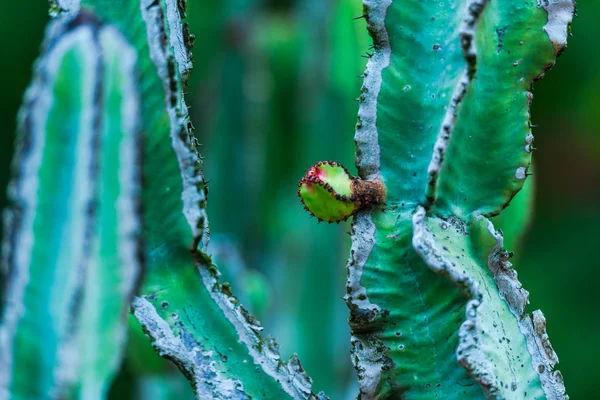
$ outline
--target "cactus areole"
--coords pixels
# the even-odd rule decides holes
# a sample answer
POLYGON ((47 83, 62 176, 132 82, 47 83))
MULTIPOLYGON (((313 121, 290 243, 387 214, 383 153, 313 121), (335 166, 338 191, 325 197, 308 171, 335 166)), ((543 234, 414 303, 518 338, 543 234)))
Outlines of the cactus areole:
POLYGON ((377 181, 369 181, 354 177, 340 164, 330 161, 322 161, 309 168, 306 174, 298 183, 298 194, 306 210, 320 221, 325 221, 330 223, 344 221, 361 209, 374 205, 383 204, 386 196, 384 183, 377 181))

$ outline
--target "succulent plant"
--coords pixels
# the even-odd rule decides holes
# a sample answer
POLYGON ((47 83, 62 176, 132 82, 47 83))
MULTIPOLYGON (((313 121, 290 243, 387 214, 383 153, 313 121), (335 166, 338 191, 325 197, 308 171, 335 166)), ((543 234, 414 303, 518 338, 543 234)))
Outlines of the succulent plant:
POLYGON ((443 2, 402 2, 366 0, 363 11, 375 46, 366 69, 355 139, 359 174, 363 179, 381 179, 387 187, 386 209, 356 213, 352 229, 352 244, 346 300, 351 314, 353 357, 363 398, 437 398, 566 399, 561 373, 553 370, 558 358, 549 344, 541 311, 529 315, 524 311, 529 297, 519 282, 500 233, 487 218, 500 214, 524 184, 531 158, 532 140, 529 118, 532 83, 544 75, 564 48, 574 9, 573 1, 536 2, 471 0, 443 2))
MULTIPOLYGON (((128 327, 136 331, 131 341, 140 340, 142 330, 157 353, 179 367, 198 399, 326 399, 325 393, 316 393, 296 354, 284 363, 273 337, 262 337, 263 326, 242 307, 208 253, 207 186, 183 91, 192 68, 191 45, 185 1, 51 0, 51 21, 22 106, 9 192, 11 204, 4 216, 3 269, 6 294, 0 327, 0 400, 38 398, 105 398, 120 366, 128 327)), ((353 216, 346 299, 350 314, 352 354, 361 399, 480 399, 567 399, 566 392, 540 310, 527 315, 528 292, 519 283, 501 234, 489 218, 510 218, 504 211, 526 180, 533 150, 529 118, 532 83, 543 76, 564 49, 574 6, 573 0, 496 0, 404 1, 364 0, 364 15, 374 46, 365 72, 355 136, 358 177, 352 177, 342 165, 328 161, 313 165, 299 184, 298 193, 307 210, 321 221, 338 222, 353 216)))

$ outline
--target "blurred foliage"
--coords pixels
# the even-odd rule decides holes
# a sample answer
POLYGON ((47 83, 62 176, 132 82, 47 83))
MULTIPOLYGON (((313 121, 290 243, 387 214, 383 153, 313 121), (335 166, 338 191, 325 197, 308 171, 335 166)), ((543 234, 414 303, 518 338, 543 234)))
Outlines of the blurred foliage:
MULTIPOLYGON (((345 164, 355 175, 353 135, 361 80, 355 77, 363 71, 369 41, 363 20, 352 20, 362 12, 359 0, 226 0, 218 1, 188 0, 190 29, 196 35, 195 66, 187 95, 205 163, 205 173, 210 182, 209 213, 212 233, 223 238, 213 250, 220 254, 227 278, 252 310, 278 339, 284 359, 297 350, 307 372, 315 379, 314 391, 324 390, 335 400, 353 393, 354 372, 350 364, 346 306, 343 302, 346 257, 349 249, 348 225, 318 225, 305 214, 296 196, 296 184, 309 166, 320 160, 331 159, 345 164), (233 256, 224 251, 234 245, 233 256)), ((600 377, 595 363, 599 356, 600 321, 595 317, 600 301, 594 290, 600 275, 600 260, 595 253, 600 237, 600 117, 600 54, 594 52, 600 3, 593 0, 578 0, 579 18, 574 21, 568 49, 548 77, 535 85, 532 118, 535 125, 535 213, 524 242, 517 249, 515 264, 524 287, 531 291, 532 307, 543 309, 548 321, 548 332, 561 361, 559 365, 569 393, 573 398, 595 398, 593 383, 600 377)), ((31 76, 32 63, 37 54, 47 16, 46 1, 27 3, 1 0, 0 35, 3 39, 2 88, 0 107, 3 134, 0 140, 0 187, 6 187, 18 106, 31 76)), ((139 361, 127 359, 110 395, 114 398, 142 398, 157 387, 168 387, 190 394, 170 377, 172 368, 154 356, 134 336, 131 346, 151 359, 142 363, 151 370, 141 373, 139 361)), ((5 204, 5 191, 0 189, 0 208, 5 204)), ((508 236, 507 243, 518 243, 508 236)))

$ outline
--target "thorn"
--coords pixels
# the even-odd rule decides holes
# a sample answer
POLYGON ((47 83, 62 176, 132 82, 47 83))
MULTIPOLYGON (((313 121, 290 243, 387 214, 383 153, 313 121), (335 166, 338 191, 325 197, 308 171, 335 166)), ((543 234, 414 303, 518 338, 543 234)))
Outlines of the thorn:
POLYGON ((536 128, 540 125, 534 124, 529 124, 529 127, 532 128, 536 128))
POLYGON ((365 77, 365 75, 363 74, 359 75, 357 75, 357 78, 364 79, 365 77))
POLYGON ((353 18, 353 20, 358 20, 366 17, 365 16, 363 13, 363 15, 353 18))
POLYGON ((355 98, 354 100, 358 102, 360 102, 360 98, 355 98))
POLYGON ((195 237, 194 237, 192 242, 190 246, 190 252, 192 253, 196 253, 197 251, 198 246, 200 242, 201 237, 199 236, 195 237))

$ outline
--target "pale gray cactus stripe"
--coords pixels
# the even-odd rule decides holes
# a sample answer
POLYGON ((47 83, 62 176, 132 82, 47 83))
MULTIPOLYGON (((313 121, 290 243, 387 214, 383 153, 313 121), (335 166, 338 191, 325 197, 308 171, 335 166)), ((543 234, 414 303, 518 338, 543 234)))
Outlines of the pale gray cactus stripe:
MULTIPOLYGON (((97 116, 95 110, 96 91, 98 80, 98 52, 89 44, 93 42, 93 29, 88 26, 76 28, 63 34, 55 41, 53 35, 46 42, 46 54, 36 63, 34 79, 25 96, 24 105, 19 114, 19 131, 17 152, 12 165, 16 175, 10 185, 9 196, 14 206, 7 212, 4 248, 8 250, 4 260, 10 272, 6 306, 0 331, 0 398, 8 398, 13 379, 14 351, 14 341, 25 313, 24 305, 27 295, 27 286, 34 277, 30 276, 30 268, 34 261, 32 257, 35 247, 39 245, 35 229, 46 229, 37 224, 40 182, 39 175, 44 163, 46 126, 54 103, 53 90, 57 75, 66 54, 75 51, 82 61, 81 76, 82 90, 80 94, 82 101, 76 143, 74 165, 80 166, 74 171, 69 200, 69 230, 64 232, 64 241, 51 268, 56 267, 52 286, 47 303, 49 315, 61 316, 49 328, 57 335, 56 365, 77 365, 69 343, 72 339, 72 314, 79 308, 79 298, 85 266, 88 261, 87 249, 93 222, 90 212, 95 198, 94 186, 95 168, 94 150, 97 133, 94 129, 97 116)), ((59 372, 58 368, 54 370, 54 388, 49 388, 51 396, 56 395, 57 386, 72 378, 74 369, 66 367, 59 372)), ((62 31, 62 27, 55 23, 50 26, 47 32, 53 34, 62 31)))
POLYGON ((185 76, 191 69, 193 65, 189 50, 186 46, 184 36, 182 20, 183 16, 181 15, 177 0, 166 0, 166 9, 167 21, 169 29, 169 41, 173 51, 177 64, 178 70, 181 77, 185 76))
MULTIPOLYGON (((380 179, 380 149, 376 124, 378 99, 382 83, 382 71, 390 65, 391 50, 385 24, 386 11, 392 0, 365 0, 363 4, 373 41, 376 45, 373 54, 369 59, 365 72, 362 92, 364 97, 360 104, 358 114, 359 121, 355 133, 355 143, 360 150, 357 154, 356 163, 361 178, 371 180, 380 179)), ((374 320, 381 311, 379 306, 370 302, 366 294, 366 290, 360 283, 364 267, 375 244, 375 230, 370 211, 358 213, 353 220, 351 237, 352 243, 351 254, 347 264, 347 293, 344 298, 351 313, 360 310, 361 314, 371 315, 374 320)), ((352 335, 351 340, 356 369, 359 371, 359 383, 361 394, 368 397, 375 394, 382 377, 382 357, 375 357, 379 362, 374 361, 372 344, 364 342, 364 338, 352 335)))
POLYGON ((82 76, 90 72, 89 86, 83 86, 86 91, 82 93, 82 108, 80 114, 80 124, 77 133, 78 138, 77 157, 74 166, 76 178, 71 192, 85 196, 85 200, 79 203, 81 216, 73 218, 74 224, 81 224, 83 235, 75 232, 70 238, 70 246, 64 249, 60 254, 57 266, 64 266, 65 270, 57 267, 53 288, 56 297, 63 295, 61 291, 67 289, 68 308, 61 307, 59 302, 51 302, 57 306, 52 313, 62 326, 58 330, 63 333, 63 337, 59 337, 59 345, 57 360, 54 370, 56 385, 53 390, 58 399, 66 386, 76 381, 79 364, 79 352, 77 346, 77 331, 80 327, 78 315, 82 306, 81 301, 87 270, 91 261, 91 251, 95 226, 95 217, 93 209, 97 206, 97 192, 99 129, 100 108, 98 104, 102 70, 100 49, 98 45, 95 27, 85 25, 75 28, 65 35, 74 35, 82 31, 79 46, 88 66, 80 69, 82 76), (70 280, 65 289, 58 284, 66 275, 70 280))
POLYGON ((507 302, 510 310, 518 321, 521 332, 526 338, 528 350, 532 357, 534 369, 540 378, 547 400, 563 400, 567 398, 566 391, 562 375, 558 370, 553 369, 558 362, 558 358, 551 345, 546 332, 546 321, 541 310, 536 310, 530 315, 526 314, 526 307, 529 302, 529 294, 522 286, 518 279, 516 270, 512 266, 503 250, 503 237, 501 232, 495 230, 492 222, 481 216, 487 224, 487 230, 496 239, 496 244, 489 253, 488 260, 488 266, 492 272, 501 297, 507 302))
POLYGON ((206 267, 199 265, 199 270, 203 283, 213 300, 218 306, 236 331, 240 340, 246 347, 255 364, 261 366, 262 370, 280 384, 284 391, 294 399, 309 399, 313 397, 311 388, 313 380, 302 370, 299 360, 295 355, 286 363, 282 362, 277 347, 272 337, 262 339, 259 335, 263 328, 259 325, 255 325, 242 310, 239 305, 221 291, 211 290, 219 284, 216 279, 206 267))
POLYGON ((201 344, 193 340, 182 340, 181 333, 175 334, 172 330, 170 325, 160 317, 151 303, 143 297, 135 297, 132 304, 134 314, 146 332, 152 339, 153 346, 161 356, 165 356, 172 360, 192 378, 194 389, 197 399, 202 400, 248 400, 252 397, 245 393, 242 382, 225 375, 217 368, 213 352, 204 348, 201 344))
MULTIPOLYGON (((140 7, 145 23, 151 58, 163 83, 165 94, 166 111, 169 117, 172 146, 177 156, 181 172, 183 185, 182 199, 183 203, 183 213, 187 220, 194 238, 193 247, 201 243, 201 250, 206 251, 209 238, 209 229, 205 210, 199 204, 207 199, 202 189, 203 185, 203 177, 199 171, 198 164, 200 160, 199 156, 192 148, 193 137, 188 129, 189 116, 187 107, 181 93, 182 88, 177 76, 171 76, 169 69, 169 63, 174 62, 178 64, 176 59, 165 45, 168 41, 166 35, 164 13, 160 4, 154 4, 154 0, 141 0, 140 7), (177 98, 177 104, 170 104, 171 98, 177 98), (173 92, 171 83, 175 83, 176 92, 173 92), (203 226, 198 226, 200 221, 204 221, 203 226)), ((171 41, 175 37, 178 41, 183 36, 172 36, 171 41)))
POLYGON ((484 217, 473 217, 467 231, 465 223, 457 219, 447 221, 434 217, 427 217, 424 207, 419 208, 413 219, 413 246, 430 268, 454 281, 469 298, 467 305, 466 320, 460 327, 457 354, 459 362, 481 385, 487 398, 494 399, 511 399, 515 400, 545 398, 561 400, 566 398, 562 377, 559 372, 552 370, 558 360, 549 343, 545 330, 545 321, 540 313, 534 313, 533 318, 524 313, 528 300, 528 294, 517 280, 516 273, 508 261, 510 255, 502 247, 501 235, 493 229, 490 221, 484 217), (453 260, 453 251, 466 251, 473 243, 473 239, 483 247, 470 251, 464 261, 453 260), (483 250, 487 247, 490 251, 485 259, 473 258, 483 250), (448 247, 443 248, 441 241, 448 247))
POLYGON ((458 107, 464 98, 474 78, 477 66, 477 52, 475 44, 475 33, 478 23, 489 0, 468 0, 465 5, 465 14, 459 30, 459 35, 463 52, 465 57, 466 65, 461 77, 456 86, 446 110, 433 150, 432 157, 428 169, 428 182, 426 192, 426 197, 429 206, 435 201, 439 176, 447 149, 449 145, 456 120, 458 107))
POLYGON ((531 356, 528 343, 519 320, 511 311, 506 298, 499 292, 497 281, 487 268, 490 257, 494 259, 506 257, 506 253, 493 244, 485 220, 475 218, 467 225, 456 218, 447 221, 434 217, 427 217, 424 207, 419 208, 413 219, 413 246, 429 267, 436 272, 449 277, 468 296, 466 320, 460 327, 457 354, 458 361, 481 386, 487 398, 519 400, 540 398, 545 392, 544 386, 534 368, 535 363, 531 356), (479 260, 484 250, 490 252, 491 256, 479 260), (462 251, 465 257, 457 260, 452 256, 462 251), (474 239, 478 245, 473 249, 469 250, 474 243, 474 239))
POLYGON ((81 349, 86 349, 82 353, 82 365, 79 371, 81 382, 80 397, 88 399, 103 398, 107 391, 112 378, 120 366, 123 347, 126 341, 126 325, 130 302, 138 281, 141 268, 141 261, 138 255, 141 247, 140 234, 141 228, 139 203, 141 176, 140 166, 141 158, 140 128, 139 124, 140 108, 136 82, 136 73, 137 53, 114 26, 106 26, 99 31, 98 37, 104 64, 104 102, 108 101, 109 90, 116 88, 121 96, 119 115, 108 115, 105 108, 101 128, 102 154, 115 152, 119 154, 117 166, 101 165, 100 190, 104 192, 104 168, 118 168, 119 172, 118 182, 111 182, 107 184, 118 186, 119 195, 114 204, 107 203, 99 204, 99 220, 104 213, 116 212, 118 219, 118 226, 97 226, 98 231, 95 237, 92 258, 87 271, 81 334, 79 340, 81 349), (115 264, 101 258, 106 255, 100 254, 100 233, 104 230, 113 230, 117 232, 118 258, 115 264), (101 284, 106 281, 105 275, 110 273, 113 280, 110 284, 114 286, 109 293, 120 303, 121 310, 110 309, 115 313, 112 320, 103 320, 99 310, 102 306, 102 294, 108 289, 101 284), (120 118, 120 131, 109 131, 107 125, 113 117, 120 118), (118 150, 113 147, 108 148, 109 136, 120 136, 117 144, 118 150), (116 346, 109 349, 97 346, 110 340, 116 346), (98 340, 97 332, 102 332, 103 336, 98 340))
MULTIPOLYGON (((141 204, 141 184, 142 180, 141 161, 142 145, 141 141, 140 100, 136 80, 137 52, 115 28, 108 26, 100 34, 100 38, 103 48, 107 48, 107 42, 111 39, 115 41, 115 56, 119 58, 120 64, 122 84, 122 100, 121 115, 126 117, 122 119, 122 130, 124 134, 120 147, 120 153, 121 167, 119 175, 122 191, 118 199, 117 206, 120 217, 119 233, 120 243, 119 254, 123 264, 121 292, 124 298, 131 299, 141 275, 141 261, 138 251, 142 247, 141 238, 142 225, 140 220, 141 204)), ((129 308, 128 304, 124 304, 125 312, 129 308)), ((125 337, 125 326, 122 333, 125 337)))
POLYGON ((568 28, 572 21, 575 11, 575 0, 537 0, 538 7, 542 7, 548 12, 548 21, 544 28, 555 48, 555 52, 558 53, 563 50, 567 43, 568 32, 568 28))
MULTIPOLYGON (((189 149, 191 137, 187 127, 188 115, 184 100, 179 93, 173 93, 171 83, 180 77, 170 75, 168 67, 169 62, 177 62, 177 60, 164 45, 166 41, 165 21, 162 8, 149 0, 143 0, 140 5, 146 28, 151 58, 163 83, 167 110, 170 119, 172 144, 178 159, 184 186, 182 196, 183 204, 183 212, 189 224, 195 239, 201 239, 202 243, 201 250, 205 251, 208 243, 208 224, 204 209, 199 208, 199 203, 206 198, 202 190, 198 190, 204 179, 197 169, 198 155, 189 149), (168 103, 174 94, 179 102, 175 105, 168 103), (203 226, 197 226, 201 219, 205 220, 203 226)), ((289 363, 282 363, 274 342, 267 339, 261 351, 256 348, 262 339, 257 332, 260 327, 253 326, 239 307, 228 297, 212 289, 218 284, 216 279, 205 267, 200 265, 199 270, 206 289, 238 334, 242 343, 246 345, 256 365, 260 365, 265 373, 280 383, 283 389, 294 399, 307 399, 312 396, 310 379, 302 370, 296 358, 292 358, 289 363)), ((178 90, 181 90, 179 82, 177 84, 178 90)))
POLYGON ((363 5, 364 9, 367 14, 368 28, 375 44, 373 55, 369 59, 365 70, 363 86, 364 99, 360 104, 358 114, 359 122, 355 134, 355 143, 362 150, 358 153, 356 162, 360 177, 369 180, 374 180, 380 178, 380 151, 377 128, 377 112, 378 98, 382 83, 382 71, 390 65, 391 50, 387 31, 385 25, 386 9, 392 4, 392 0, 364 0, 363 5))
POLYGON ((426 221, 427 217, 425 207, 419 206, 413 217, 413 246, 416 252, 433 271, 439 274, 448 276, 469 298, 466 304, 465 319, 459 329, 459 341, 457 351, 459 363, 469 371, 476 370, 478 375, 476 379, 481 385, 487 395, 495 391, 494 366, 485 356, 480 346, 480 323, 477 317, 477 309, 481 304, 482 296, 479 284, 464 272, 452 266, 438 250, 433 237, 427 230, 426 221))

